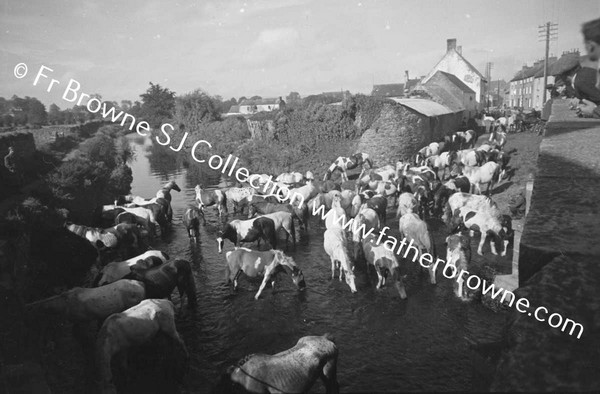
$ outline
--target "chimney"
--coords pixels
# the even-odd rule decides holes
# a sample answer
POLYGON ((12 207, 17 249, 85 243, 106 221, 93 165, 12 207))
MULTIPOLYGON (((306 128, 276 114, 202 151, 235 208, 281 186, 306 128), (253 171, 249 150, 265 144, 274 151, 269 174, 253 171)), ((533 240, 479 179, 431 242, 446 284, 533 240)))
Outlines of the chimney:
POLYGON ((457 46, 456 49, 457 52, 461 55, 462 55, 462 46, 457 46))
POLYGON ((409 80, 409 71, 407 70, 405 70, 405 74, 406 82, 410 81, 409 80))
POLYGON ((458 41, 454 38, 452 39, 447 39, 447 50, 448 52, 451 50, 456 50, 456 43, 458 41))

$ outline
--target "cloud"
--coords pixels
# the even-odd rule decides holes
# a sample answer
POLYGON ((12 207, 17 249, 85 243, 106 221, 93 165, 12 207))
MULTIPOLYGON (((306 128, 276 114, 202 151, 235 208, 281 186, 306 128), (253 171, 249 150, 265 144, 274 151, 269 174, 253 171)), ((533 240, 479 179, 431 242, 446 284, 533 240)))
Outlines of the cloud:
POLYGON ((276 29, 270 29, 261 31, 258 38, 252 46, 257 49, 276 49, 285 46, 289 46, 293 44, 299 37, 298 33, 295 29, 291 28, 280 28, 276 29))
POLYGON ((301 35, 293 28, 276 28, 262 30, 259 34, 256 40, 245 49, 243 57, 243 61, 246 66, 258 67, 264 65, 274 58, 284 62, 289 61, 293 58, 294 47, 301 35))

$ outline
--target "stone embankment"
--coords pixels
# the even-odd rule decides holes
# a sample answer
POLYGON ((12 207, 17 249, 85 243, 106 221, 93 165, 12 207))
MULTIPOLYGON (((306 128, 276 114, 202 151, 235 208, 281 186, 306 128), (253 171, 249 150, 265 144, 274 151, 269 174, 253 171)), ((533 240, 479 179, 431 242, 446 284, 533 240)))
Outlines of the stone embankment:
POLYGON ((547 307, 550 314, 555 312, 582 324, 585 329, 580 339, 556 328, 549 327, 548 322, 539 322, 531 316, 512 310, 506 329, 504 348, 492 386, 492 391, 600 391, 600 277, 600 198, 600 157, 597 152, 600 145, 600 120, 577 118, 565 100, 557 100, 553 105, 545 137, 540 146, 537 175, 534 181, 532 200, 521 239, 519 261, 519 289, 514 292, 519 297, 527 297, 533 305, 547 307))

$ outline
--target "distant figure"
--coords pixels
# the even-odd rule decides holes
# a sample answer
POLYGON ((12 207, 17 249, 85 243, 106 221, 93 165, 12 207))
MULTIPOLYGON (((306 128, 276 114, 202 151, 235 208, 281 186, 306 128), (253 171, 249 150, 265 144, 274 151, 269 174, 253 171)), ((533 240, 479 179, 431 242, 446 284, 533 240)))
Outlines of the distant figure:
MULTIPOLYGON (((598 62, 600 58, 600 18, 584 23, 582 27, 582 32, 584 39, 585 48, 591 62, 596 62, 596 81, 595 85, 596 89, 600 89, 600 77, 598 74, 598 62)), ((581 104, 577 108, 577 112, 582 116, 600 118, 600 106, 597 104, 587 99, 583 99, 581 104)))
POLYGON ((8 149, 8 153, 4 158, 4 164, 8 171, 12 173, 12 174, 16 174, 17 170, 17 166, 15 152, 13 147, 9 145, 8 149))
POLYGON ((9 146, 8 150, 8 154, 4 158, 4 165, 7 170, 16 177, 19 187, 23 182, 23 176, 20 171, 18 163, 18 157, 15 152, 13 146, 9 146))

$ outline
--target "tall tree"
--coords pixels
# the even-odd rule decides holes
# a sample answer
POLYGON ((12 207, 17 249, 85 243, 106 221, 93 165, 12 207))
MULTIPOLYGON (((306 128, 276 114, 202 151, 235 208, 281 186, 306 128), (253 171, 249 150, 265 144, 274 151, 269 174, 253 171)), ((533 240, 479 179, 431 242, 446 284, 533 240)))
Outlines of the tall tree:
POLYGON ((212 122, 220 119, 220 103, 199 88, 193 92, 186 94, 176 99, 175 112, 175 118, 178 123, 185 125, 186 129, 191 130, 202 122, 212 122))
POLYGON ((51 124, 56 125, 65 123, 64 122, 64 118, 65 118, 64 114, 57 105, 53 103, 53 104, 50 105, 48 113, 48 123, 51 124))
POLYGON ((302 99, 299 93, 297 92, 290 92, 288 96, 286 98, 286 104, 289 106, 298 106, 302 103, 302 99))
POLYGON ((128 111, 131 109, 132 105, 132 101, 130 100, 121 100, 120 109, 127 112, 128 111))
POLYGON ((144 94, 140 95, 142 102, 142 106, 141 111, 143 119, 140 119, 148 122, 153 128, 157 128, 172 118, 173 116, 175 105, 175 93, 166 88, 162 88, 159 84, 154 84, 150 81, 150 86, 144 94))

